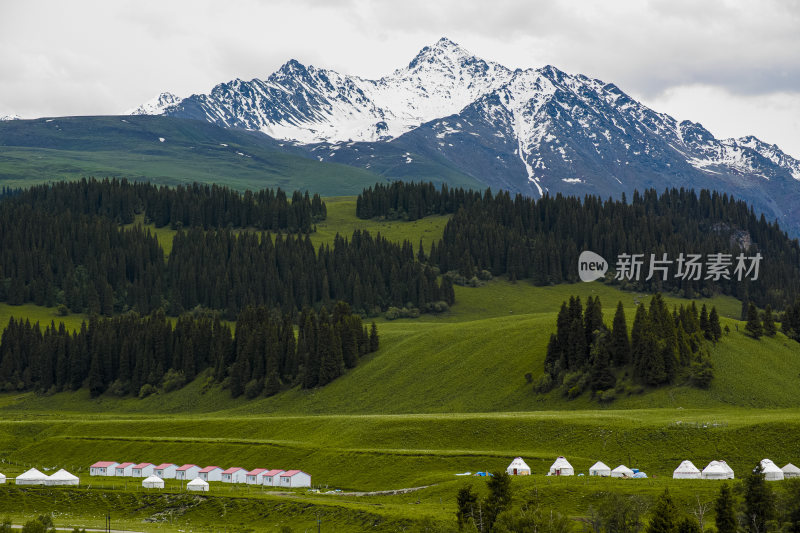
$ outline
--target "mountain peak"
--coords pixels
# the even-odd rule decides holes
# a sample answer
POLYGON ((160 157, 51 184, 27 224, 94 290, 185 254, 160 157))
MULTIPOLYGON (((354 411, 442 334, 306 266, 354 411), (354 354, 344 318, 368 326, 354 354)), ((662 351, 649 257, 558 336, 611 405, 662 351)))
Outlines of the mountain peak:
POLYGON ((408 68, 412 70, 429 65, 434 64, 445 65, 449 67, 459 63, 462 59, 474 57, 471 53, 456 43, 446 37, 442 37, 437 42, 430 46, 425 46, 409 64, 408 68))
POLYGON ((134 109, 128 111, 124 114, 133 115, 145 115, 162 114, 166 108, 179 103, 184 98, 169 92, 163 92, 134 109))

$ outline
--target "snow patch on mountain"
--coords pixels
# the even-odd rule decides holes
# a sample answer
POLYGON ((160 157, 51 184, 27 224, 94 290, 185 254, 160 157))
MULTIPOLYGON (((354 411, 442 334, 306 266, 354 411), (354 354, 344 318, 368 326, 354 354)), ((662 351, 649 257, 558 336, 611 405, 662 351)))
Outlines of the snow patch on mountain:
POLYGON ((163 114, 167 108, 180 102, 183 98, 169 92, 163 92, 141 105, 124 113, 127 115, 156 115, 163 114))

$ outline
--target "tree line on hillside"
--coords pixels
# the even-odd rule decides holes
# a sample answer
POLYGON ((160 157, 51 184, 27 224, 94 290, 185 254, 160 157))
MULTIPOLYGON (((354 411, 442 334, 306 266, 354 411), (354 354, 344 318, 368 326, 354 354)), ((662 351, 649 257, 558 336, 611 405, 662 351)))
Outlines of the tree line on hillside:
MULTIPOLYGON (((638 494, 631 495, 614 492, 600 494, 581 517, 572 520, 555 510, 546 509, 540 491, 534 490, 519 496, 515 495, 510 476, 505 472, 495 472, 486 480, 486 496, 482 497, 469 485, 460 488, 456 497, 456 511, 457 531, 484 533, 570 533, 576 531, 592 533, 702 533, 709 530, 718 533, 800 533, 800 483, 786 482, 779 493, 768 485, 762 471, 759 465, 733 488, 727 483, 723 483, 713 501, 705 501, 699 496, 687 506, 681 505, 666 489, 651 502, 645 496, 638 494), (713 524, 708 524, 710 515, 713 515, 713 524)), ((446 528, 436 531, 452 531, 446 528)))
POLYGON ((600 298, 589 297, 584 310, 580 297, 571 297, 569 302, 563 302, 556 321, 556 332, 550 337, 544 362, 545 375, 536 387, 541 393, 561 385, 567 397, 574 398, 588 389, 605 401, 613 400, 618 374, 626 373, 642 386, 655 387, 675 382, 681 376, 688 378, 691 383, 700 387, 708 387, 713 376, 713 367, 704 348, 705 342, 717 342, 723 334, 715 306, 709 311, 704 303, 699 312, 694 302, 676 307, 670 312, 661 294, 656 292, 648 308, 642 302, 638 305, 629 337, 626 317, 622 303, 618 302, 611 329, 605 326, 600 298))
POLYGON ((109 218, 68 212, 50 213, 25 204, 0 202, 0 300, 16 305, 31 301, 38 305, 63 306, 63 311, 94 313, 106 315, 134 310, 146 315, 160 308, 175 316, 199 306, 223 311, 230 320, 248 305, 264 305, 290 311, 342 300, 349 302, 357 312, 375 313, 388 308, 411 306, 423 312, 440 309, 438 302, 454 303, 454 293, 449 279, 439 280, 435 269, 416 260, 411 243, 398 244, 357 230, 349 240, 337 235, 332 245, 322 245, 316 251, 308 235, 235 232, 228 228, 208 232, 196 227, 177 231, 167 261, 155 236, 138 226, 123 228, 109 218))
POLYGON ((363 190, 357 197, 356 210, 356 216, 363 219, 377 218, 415 220, 432 215, 441 215, 455 213, 460 208, 482 201, 482 192, 460 188, 450 188, 447 184, 443 184, 439 190, 433 183, 395 181, 389 184, 378 183, 374 186, 363 190))
POLYGON ((312 231, 314 223, 326 219, 327 208, 317 193, 311 198, 308 193, 294 192, 290 200, 282 189, 266 189, 241 193, 225 186, 194 183, 175 187, 158 186, 148 182, 132 182, 125 179, 108 179, 98 180, 91 178, 32 186, 26 189, 3 191, 3 195, 17 203, 32 206, 35 210, 53 214, 67 211, 92 216, 102 216, 123 224, 132 224, 137 214, 145 214, 145 222, 151 222, 157 227, 201 227, 205 229, 228 227, 251 227, 262 230, 300 232, 306 233, 312 231))
POLYGON ((42 329, 38 323, 11 318, 0 339, 0 387, 6 391, 36 391, 46 393, 87 388, 93 397, 107 392, 119 396, 131 394, 144 397, 159 390, 168 392, 181 387, 209 369, 214 379, 230 390, 233 397, 245 395, 249 398, 274 394, 286 386, 300 385, 305 388, 324 386, 358 364, 359 358, 378 349, 379 343, 377 328, 374 323, 370 332, 346 302, 337 302, 330 313, 323 307, 318 313, 312 309, 304 309, 299 318, 299 334, 295 336, 293 315, 261 307, 248 307, 238 317, 235 336, 229 326, 212 314, 184 315, 172 322, 160 311, 148 316, 128 313, 110 318, 93 317, 77 331, 70 333, 63 324, 52 323, 42 329))
POLYGON ((776 222, 768 223, 762 214, 759 218, 745 202, 717 192, 670 189, 660 194, 653 189, 635 193, 629 203, 625 196, 617 200, 588 196, 582 198, 546 195, 539 200, 487 190, 482 194, 444 187, 437 192, 431 183, 398 183, 366 189, 360 196, 360 216, 366 218, 404 213, 410 218, 426 214, 456 212, 445 227, 442 239, 431 247, 427 262, 445 272, 456 270, 467 279, 485 270, 495 276, 506 275, 513 280, 529 279, 539 285, 578 281, 578 257, 583 250, 591 250, 607 260, 613 272, 619 254, 644 253, 649 260, 651 254, 660 259, 666 254, 674 263, 681 254, 699 254, 703 259, 714 254, 731 254, 733 261, 741 253, 753 258, 759 252, 763 258, 757 280, 729 275, 730 279, 708 279, 704 271, 700 280, 691 276, 676 277, 676 264, 666 281, 658 274, 648 281, 646 267, 639 278, 619 281, 624 288, 653 292, 669 290, 688 298, 720 292, 763 306, 770 304, 773 309, 782 309, 800 295, 800 245, 797 240, 790 240, 776 222))

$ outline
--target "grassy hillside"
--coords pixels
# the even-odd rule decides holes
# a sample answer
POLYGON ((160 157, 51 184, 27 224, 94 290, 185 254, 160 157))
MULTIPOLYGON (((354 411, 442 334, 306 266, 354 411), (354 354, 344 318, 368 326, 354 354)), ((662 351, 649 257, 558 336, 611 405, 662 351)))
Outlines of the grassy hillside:
MULTIPOLYGON (((142 400, 107 396, 90 402, 85 391, 48 397, 20 396, 12 409, 45 412, 57 405, 60 410, 143 413, 205 413, 225 411, 238 416, 269 413, 302 415, 344 413, 358 414, 486 412, 603 408, 587 394, 569 401, 556 391, 544 395, 536 394, 524 375, 532 372, 535 381, 543 372, 544 351, 561 302, 571 295, 598 295, 605 306, 607 323, 611 320, 610 311, 619 299, 625 305, 630 327, 636 302, 649 300, 649 296, 625 292, 599 283, 540 287, 497 280, 478 288, 457 287, 457 303, 448 313, 393 321, 378 320, 382 348, 363 360, 357 367, 324 388, 310 391, 294 388, 272 397, 249 401, 230 399, 228 393, 215 386, 205 387, 202 379, 183 390, 142 400)), ((715 366, 715 379, 707 391, 680 384, 641 393, 622 392, 610 408, 685 408, 738 406, 745 407, 799 407, 800 399, 800 351, 797 344, 781 334, 756 341, 743 334, 743 324, 728 317, 738 312, 739 302, 729 297, 719 297, 705 302, 717 306, 731 331, 712 349, 711 356, 715 366)), ((680 300, 667 298, 670 305, 680 300)))
POLYGON ((369 171, 335 163, 322 163, 310 158, 304 153, 257 133, 223 129, 203 122, 154 116, 110 116, 106 117, 62 117, 51 119, 0 122, 0 185, 14 186, 87 176, 104 177, 126 177, 130 179, 148 179, 158 183, 171 184, 198 182, 217 183, 240 189, 256 189, 279 186, 286 190, 309 190, 323 194, 354 194, 382 179, 376 174, 369 171))

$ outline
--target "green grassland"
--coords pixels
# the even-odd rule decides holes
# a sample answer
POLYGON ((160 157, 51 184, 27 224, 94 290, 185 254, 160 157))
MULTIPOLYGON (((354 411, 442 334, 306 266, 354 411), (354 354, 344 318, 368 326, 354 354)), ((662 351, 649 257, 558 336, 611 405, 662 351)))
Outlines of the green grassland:
MULTIPOLYGON (((447 313, 390 321, 378 317, 381 346, 354 369, 322 389, 308 391, 295 388, 258 400, 233 399, 204 375, 177 392, 140 399, 105 396, 92 400, 86 390, 44 396, 33 394, 0 394, 0 471, 12 477, 32 465, 50 470, 66 466, 93 490, 0 487, 0 515, 9 512, 18 523, 41 511, 56 510, 67 525, 100 526, 106 509, 113 508, 120 525, 135 530, 216 530, 220 516, 230 516, 230 529, 274 530, 286 523, 299 530, 313 527, 320 513, 334 531, 414 531, 427 519, 452 526, 456 490, 468 482, 483 490, 484 479, 456 477, 455 473, 504 469, 514 456, 521 455, 538 475, 513 480, 518 499, 534 497, 544 506, 578 517, 610 491, 641 495, 649 499, 668 486, 681 505, 688 505, 698 494, 709 501, 719 486, 718 482, 670 480, 671 471, 685 458, 701 467, 713 459, 725 459, 740 476, 765 456, 780 464, 800 462, 800 345, 781 334, 756 341, 743 334, 739 300, 719 295, 696 303, 716 306, 730 331, 710 350, 716 376, 707 391, 680 383, 654 390, 622 391, 613 403, 601 405, 587 394, 569 401, 557 391, 537 395, 524 375, 531 372, 534 382, 542 373, 545 348, 562 301, 573 295, 601 297, 608 324, 617 301, 623 302, 631 326, 635 306, 651 297, 597 282, 543 287, 496 278, 480 287, 456 287, 456 303, 447 313), (184 495, 172 482, 164 494, 154 495, 112 479, 88 478, 88 464, 101 459, 207 464, 223 466, 301 468, 313 474, 313 485, 344 490, 373 491, 429 486, 409 494, 361 496, 249 490, 214 484, 208 496, 184 495), (555 479, 542 476, 557 455, 565 455, 581 473, 597 460, 642 468, 651 480, 555 479)), ((364 221, 354 218, 354 197, 328 198, 328 219, 316 227, 315 244, 330 243, 337 232, 348 236, 357 227, 397 240, 428 243, 440 235, 447 217, 430 217, 414 222, 364 221)), ((0 305, 0 318, 24 315, 46 323, 59 318, 53 309, 0 305)), ((162 246, 170 246, 172 230, 156 230, 162 246)), ((667 294, 669 306, 688 302, 667 294)), ((84 317, 69 315, 71 328, 84 317)))
POLYGON ((350 166, 333 163, 323 163, 307 157, 304 153, 257 133, 224 129, 199 121, 150 116, 62 117, 51 119, 0 122, 0 185, 16 187, 62 179, 74 179, 88 176, 142 179, 170 185, 197 182, 222 184, 238 189, 259 189, 267 187, 280 187, 286 190, 309 190, 323 194, 356 193, 382 179, 377 174, 350 166))

